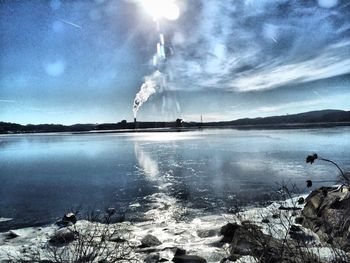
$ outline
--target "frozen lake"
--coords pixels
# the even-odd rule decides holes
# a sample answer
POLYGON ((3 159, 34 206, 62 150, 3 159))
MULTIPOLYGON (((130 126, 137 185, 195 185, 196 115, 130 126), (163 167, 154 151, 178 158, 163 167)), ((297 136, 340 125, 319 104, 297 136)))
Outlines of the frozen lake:
MULTIPOLYGON (((9 221, 0 222, 0 232, 8 229, 54 222, 70 209, 90 210, 114 207, 129 220, 142 220, 142 214, 154 204, 157 195, 175 200, 181 206, 201 214, 228 213, 234 211, 236 206, 261 204, 274 198, 278 198, 276 191, 283 182, 290 184, 295 183, 300 192, 306 192, 305 182, 308 178, 315 181, 335 180, 337 176, 337 169, 329 164, 316 161, 312 166, 304 162, 308 154, 316 152, 321 156, 335 160, 341 167, 350 168, 350 128, 339 128, 292 130, 207 130, 188 132, 142 133, 59 135, 5 135, 0 137, 0 218, 13 218, 9 221)), ((321 182, 315 182, 314 187, 321 186, 321 182)))

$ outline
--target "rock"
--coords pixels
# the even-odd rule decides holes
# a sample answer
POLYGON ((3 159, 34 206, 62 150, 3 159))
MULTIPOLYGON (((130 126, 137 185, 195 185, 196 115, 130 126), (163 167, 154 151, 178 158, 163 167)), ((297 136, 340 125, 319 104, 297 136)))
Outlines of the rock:
POLYGON ((236 231, 239 227, 239 225, 235 223, 228 223, 221 228, 220 233, 223 237, 221 241, 222 242, 226 243, 230 243, 232 240, 236 231))
POLYGON ((297 232, 302 231, 301 227, 296 225, 291 225, 290 227, 290 231, 293 232, 297 232))
POLYGON ((310 214, 308 215, 312 216, 314 215, 314 211, 319 208, 322 203, 324 199, 323 189, 321 188, 317 190, 314 190, 306 199, 306 204, 302 212, 303 214, 304 215, 310 212, 310 214))
POLYGON ((147 263, 158 263, 160 258, 159 253, 153 253, 149 254, 145 259, 144 262, 147 263))
POLYGON ((278 214, 273 214, 272 217, 274 219, 280 218, 280 215, 278 214))
MULTIPOLYGON (((238 254, 233 254, 231 255, 227 258, 225 262, 228 262, 226 261, 231 262, 231 261, 235 262, 241 258, 242 256, 238 254)), ((255 262, 260 262, 258 261, 257 261, 255 262)), ((240 262, 242 262, 241 260, 240 262)))
POLYGON ((175 263, 206 263, 207 261, 203 258, 198 256, 192 255, 180 255, 176 256, 176 254, 172 260, 175 263))
MULTIPOLYGON (((227 224, 224 229, 233 231, 226 231, 233 234, 232 240, 230 244, 230 255, 228 259, 234 262, 244 256, 250 256, 255 258, 259 258, 259 262, 279 262, 283 263, 292 262, 315 262, 313 256, 306 253, 302 253, 298 245, 298 243, 293 240, 288 239, 284 241, 263 233, 259 227, 253 224, 247 224, 243 225, 231 224, 228 228, 227 224), (294 260, 290 260, 292 256, 294 260)), ((292 232, 296 234, 300 232, 292 232)))
POLYGON ((51 245, 58 246, 66 245, 73 241, 78 237, 78 233, 67 228, 62 228, 55 232, 55 234, 50 238, 49 242, 51 245))
POLYGON ((174 256, 177 256, 186 255, 186 250, 180 248, 176 248, 175 251, 174 256))
POLYGON ((300 206, 301 205, 304 204, 305 200, 303 197, 300 197, 297 202, 300 206))
POLYGON ((206 263, 206 260, 203 258, 198 256, 192 255, 186 255, 186 250, 180 248, 176 248, 172 261, 176 263, 206 263))
POLYGON ((315 241, 315 237, 306 233, 302 231, 294 231, 296 232, 290 231, 289 234, 289 236, 293 239, 297 241, 302 242, 302 244, 310 243, 315 241))
POLYGON ((62 225, 66 226, 70 225, 74 225, 77 221, 77 219, 74 213, 70 212, 70 213, 65 214, 62 219, 61 221, 62 225))
POLYGON ((14 230, 11 230, 7 233, 6 238, 9 239, 13 239, 21 236, 20 235, 20 234, 14 230))
POLYGON ((147 235, 141 240, 141 245, 142 243, 141 247, 147 247, 158 246, 162 244, 155 236, 149 234, 147 235))
POLYGON ((281 210, 292 211, 298 210, 302 210, 302 208, 298 207, 293 207, 295 206, 291 207, 286 207, 282 205, 277 209, 281 210))
POLYGON ((266 224, 270 223, 270 220, 266 218, 264 218, 263 220, 262 218, 262 223, 266 223, 266 224))
POLYGON ((295 219, 295 223, 298 224, 302 224, 304 219, 303 217, 296 217, 295 219))
POLYGON ((314 236, 308 234, 304 232, 302 228, 300 226, 296 225, 291 225, 290 227, 289 234, 292 239, 303 242, 303 243, 308 242, 314 241, 315 240, 314 236))
POLYGON ((218 235, 218 231, 214 229, 210 229, 208 230, 197 230, 197 235, 202 238, 204 238, 213 237, 218 235))
MULTIPOLYGON (((237 226, 232 239, 230 251, 232 256, 236 258, 238 257, 234 255, 254 255, 254 253, 260 253, 261 249, 262 249, 260 241, 265 239, 266 236, 262 232, 257 226, 251 224, 249 225, 239 225, 237 226)), ((268 240, 266 238, 266 243, 268 240)))
POLYGON ((322 242, 338 244, 344 250, 350 253, 350 239, 348 238, 350 231, 350 221, 349 216, 350 200, 349 187, 343 187, 339 188, 331 187, 322 187, 315 190, 306 198, 304 208, 302 211, 303 220, 302 225, 316 233, 322 242))
POLYGON ((289 234, 292 239, 305 242, 309 242, 314 240, 314 237, 305 233, 300 226, 295 225, 291 225, 290 227, 289 234))

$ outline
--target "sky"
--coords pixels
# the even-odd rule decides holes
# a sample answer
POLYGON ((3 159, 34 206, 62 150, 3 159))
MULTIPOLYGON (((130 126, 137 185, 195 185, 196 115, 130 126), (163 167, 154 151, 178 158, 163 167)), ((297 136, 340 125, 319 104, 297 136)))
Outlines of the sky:
MULTIPOLYGON (((247 117, 281 115, 321 109, 335 109, 350 110, 350 2, 345 0, 173 0, 181 12, 177 20, 158 19, 159 27, 164 36, 167 52, 166 65, 163 69, 166 79, 165 86, 154 88, 154 93, 140 108, 137 114, 138 121, 163 120, 171 121, 181 117, 187 121, 199 121, 202 114, 203 121, 230 120, 247 117)), ((144 9, 145 2, 154 0, 97 0, 93 1, 35 0, 30 1, 10 0, 0 0, 0 121, 13 122, 24 124, 53 123, 69 124, 118 122, 124 119, 132 122, 134 99, 145 79, 153 74, 155 68, 152 62, 159 36, 154 18, 144 9)))

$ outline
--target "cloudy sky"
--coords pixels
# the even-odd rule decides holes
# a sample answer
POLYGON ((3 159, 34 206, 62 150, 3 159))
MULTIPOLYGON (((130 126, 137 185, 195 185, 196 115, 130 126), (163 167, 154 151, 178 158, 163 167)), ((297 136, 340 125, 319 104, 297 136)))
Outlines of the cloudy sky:
MULTIPOLYGON (((179 117, 189 120, 199 120, 202 114, 204 121, 237 119, 243 117, 279 115, 329 108, 350 110, 350 1, 344 0, 174 0, 180 9, 180 17, 176 20, 160 20, 161 30, 164 34, 166 47, 170 50, 164 70, 167 80, 165 87, 158 89, 138 111, 138 120, 173 120, 179 117)), ((158 35, 155 22, 145 10, 140 0, 104 0, 88 1, 38 0, 34 1, 1 0, 0 5, 0 120, 21 123, 91 123, 116 122, 124 119, 133 120, 133 101, 145 78, 153 73, 152 58, 156 50, 158 35)))

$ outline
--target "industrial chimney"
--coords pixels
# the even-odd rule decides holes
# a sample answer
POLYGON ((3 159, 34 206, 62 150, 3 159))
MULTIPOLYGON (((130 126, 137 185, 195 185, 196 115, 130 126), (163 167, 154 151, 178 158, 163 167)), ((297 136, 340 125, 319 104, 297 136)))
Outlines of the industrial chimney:
POLYGON ((134 129, 138 128, 136 127, 137 125, 137 121, 135 116, 134 119, 134 129))

